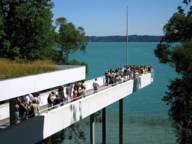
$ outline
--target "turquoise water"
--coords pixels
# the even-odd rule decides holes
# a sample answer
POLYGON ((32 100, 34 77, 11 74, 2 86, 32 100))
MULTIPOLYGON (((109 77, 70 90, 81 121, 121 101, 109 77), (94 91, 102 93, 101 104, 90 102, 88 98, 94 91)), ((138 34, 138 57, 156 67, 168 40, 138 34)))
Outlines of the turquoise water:
MULTIPOLYGON (((154 68, 155 74, 155 78, 153 84, 125 98, 125 113, 124 111, 125 119, 124 117, 125 124, 124 128, 125 134, 124 138, 125 144, 165 144, 175 144, 175 136, 169 120, 168 119, 168 107, 161 100, 167 88, 168 82, 176 76, 176 73, 169 66, 160 64, 158 60, 154 55, 154 50, 156 47, 157 43, 138 43, 130 42, 128 45, 128 63, 131 65, 135 64, 138 65, 150 65, 154 68)), ((122 67, 125 63, 125 43, 119 43, 116 42, 112 43, 88 43, 87 49, 86 53, 78 52, 70 56, 71 59, 75 58, 81 61, 88 63, 89 69, 88 79, 99 76, 104 74, 104 70, 105 71, 112 68, 122 67)), ((108 116, 107 143, 114 143, 114 144, 118 143, 118 116, 116 116, 118 112, 118 103, 109 106, 107 110, 108 116)), ((101 127, 99 123, 97 126, 97 136, 101 135, 101 127)), ((98 138, 96 143, 101 143, 100 137, 98 138)))

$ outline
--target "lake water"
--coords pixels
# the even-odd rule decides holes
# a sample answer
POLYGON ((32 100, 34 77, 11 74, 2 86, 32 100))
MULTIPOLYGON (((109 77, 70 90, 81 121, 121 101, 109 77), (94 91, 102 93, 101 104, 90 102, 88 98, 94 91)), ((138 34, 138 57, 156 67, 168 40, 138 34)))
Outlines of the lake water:
MULTIPOLYGON (((125 121, 124 128, 124 140, 125 144, 175 144, 175 136, 174 131, 168 118, 168 108, 162 100, 161 100, 167 88, 168 83, 177 75, 169 66, 160 64, 158 60, 154 55, 154 50, 156 47, 157 43, 140 43, 130 42, 128 45, 128 64, 133 65, 150 65, 154 68, 155 74, 155 78, 153 84, 125 98, 124 121, 125 121)), ((105 43, 88 43, 87 49, 86 53, 78 52, 70 56, 70 60, 71 59, 75 58, 81 61, 88 63, 89 69, 88 79, 99 76, 103 75, 106 70, 121 67, 125 64, 125 43, 120 43, 116 42, 110 43, 103 42, 105 43)), ((118 144, 118 103, 115 103, 107 108, 107 144, 118 144)), ((96 143, 101 143, 101 125, 102 124, 98 123, 96 129, 97 140, 96 143)))

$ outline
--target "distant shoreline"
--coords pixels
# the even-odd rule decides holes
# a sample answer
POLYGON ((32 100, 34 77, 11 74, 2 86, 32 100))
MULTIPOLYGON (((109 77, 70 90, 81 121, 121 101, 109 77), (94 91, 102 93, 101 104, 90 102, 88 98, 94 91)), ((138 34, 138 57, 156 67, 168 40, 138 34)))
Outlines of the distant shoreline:
MULTIPOLYGON (((123 42, 119 41, 88 41, 88 43, 127 43, 123 41, 121 41, 123 42)), ((132 41, 130 42, 129 40, 129 43, 158 43, 158 41, 132 41)))
MULTIPOLYGON (((126 36, 120 36, 116 35, 118 36, 86 36, 87 41, 90 42, 126 42, 126 36)), ((128 41, 131 42, 159 42, 161 40, 162 36, 145 35, 129 35, 128 37, 128 41)))

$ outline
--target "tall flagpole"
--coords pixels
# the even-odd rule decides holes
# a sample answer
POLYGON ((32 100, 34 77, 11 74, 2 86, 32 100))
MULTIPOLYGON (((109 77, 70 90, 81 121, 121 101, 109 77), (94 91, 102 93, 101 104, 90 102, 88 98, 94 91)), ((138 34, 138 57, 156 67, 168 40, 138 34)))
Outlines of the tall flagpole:
POLYGON ((126 14, 126 65, 128 65, 128 7, 127 5, 126 14))
MULTIPOLYGON (((123 98, 119 100, 119 144, 123 144, 124 143, 123 139, 124 141, 124 132, 123 134, 124 130, 123 128, 124 126, 124 119, 123 121, 124 117, 124 111, 123 113, 124 109, 124 103, 123 98)), ((127 5, 126 18, 126 63, 124 64, 128 65, 128 7, 127 5)))

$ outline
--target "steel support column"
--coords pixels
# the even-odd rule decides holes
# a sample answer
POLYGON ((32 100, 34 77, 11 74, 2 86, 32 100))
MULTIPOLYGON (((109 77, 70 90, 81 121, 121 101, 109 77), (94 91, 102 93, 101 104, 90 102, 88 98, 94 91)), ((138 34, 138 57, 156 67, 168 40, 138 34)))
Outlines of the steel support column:
POLYGON ((106 108, 103 108, 102 111, 102 144, 106 144, 106 108))
POLYGON ((90 144, 95 144, 95 114, 92 114, 90 117, 90 144))
POLYGON ((123 144, 123 99, 122 99, 120 100, 119 101, 119 144, 123 144))

